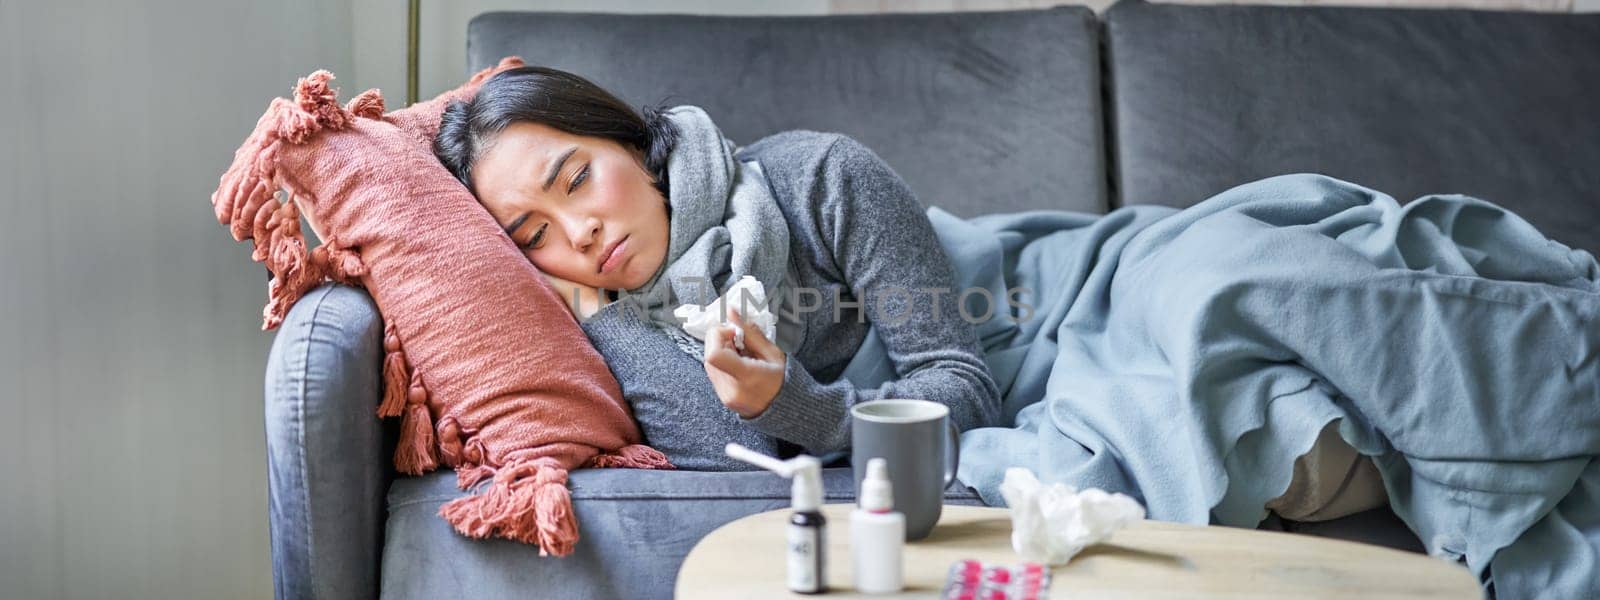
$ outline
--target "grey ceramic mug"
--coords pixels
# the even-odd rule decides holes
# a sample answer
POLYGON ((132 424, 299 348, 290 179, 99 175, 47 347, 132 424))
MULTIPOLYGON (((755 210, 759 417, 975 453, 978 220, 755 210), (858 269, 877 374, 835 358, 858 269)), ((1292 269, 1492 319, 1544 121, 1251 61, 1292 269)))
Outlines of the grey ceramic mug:
POLYGON ((916 540, 928 536, 941 515, 944 489, 954 480, 959 460, 959 438, 945 405, 925 400, 885 399, 857 404, 852 409, 852 464, 857 497, 869 458, 885 458, 890 479, 895 510, 906 515, 906 540, 916 540))

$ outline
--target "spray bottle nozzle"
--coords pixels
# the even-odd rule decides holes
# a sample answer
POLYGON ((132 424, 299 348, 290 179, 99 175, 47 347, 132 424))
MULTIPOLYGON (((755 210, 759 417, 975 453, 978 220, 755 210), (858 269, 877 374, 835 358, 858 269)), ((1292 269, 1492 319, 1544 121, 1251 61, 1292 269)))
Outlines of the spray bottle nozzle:
POLYGON ((731 457, 766 469, 786 478, 793 478, 791 503, 794 510, 814 510, 820 507, 822 503, 821 462, 817 458, 802 454, 787 460, 781 460, 756 452, 736 443, 728 443, 725 452, 731 457))
POLYGON ((862 508, 874 512, 889 512, 893 506, 893 498, 891 482, 888 476, 886 459, 879 457, 875 457, 868 460, 866 475, 862 478, 859 496, 859 503, 862 508))

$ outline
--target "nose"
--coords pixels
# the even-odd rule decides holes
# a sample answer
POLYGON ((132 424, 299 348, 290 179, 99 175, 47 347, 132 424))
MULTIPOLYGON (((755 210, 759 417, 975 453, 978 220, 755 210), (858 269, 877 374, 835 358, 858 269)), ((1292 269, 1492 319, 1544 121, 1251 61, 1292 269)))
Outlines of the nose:
POLYGON ((568 238, 571 242, 574 249, 581 253, 586 253, 599 237, 595 234, 600 230, 601 223, 598 218, 591 216, 576 216, 566 219, 564 224, 568 238))

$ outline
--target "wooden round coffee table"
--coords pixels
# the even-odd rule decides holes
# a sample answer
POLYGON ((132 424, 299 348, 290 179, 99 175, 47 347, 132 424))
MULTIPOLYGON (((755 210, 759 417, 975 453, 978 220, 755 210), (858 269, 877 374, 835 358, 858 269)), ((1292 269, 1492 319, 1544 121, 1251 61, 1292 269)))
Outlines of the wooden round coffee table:
MULTIPOLYGON (((1117 597, 1122 598, 1480 598, 1482 592, 1466 568, 1423 555, 1371 545, 1302 535, 1216 526, 1195 526, 1144 520, 1116 533, 1109 541, 1085 550, 1066 565, 1053 569, 1050 591, 1053 598, 1117 597)), ((1011 524, 1007 509, 948 505, 931 536, 905 546, 905 591, 900 595, 868 596, 853 592, 848 540, 850 504, 829 504, 822 509, 827 519, 827 598, 937 598, 950 564, 965 558, 1016 565, 1023 560, 1010 549, 1011 524)), ((790 510, 784 509, 752 515, 727 524, 703 538, 689 553, 677 576, 676 597, 684 599, 810 597, 785 590, 784 529, 790 510)))

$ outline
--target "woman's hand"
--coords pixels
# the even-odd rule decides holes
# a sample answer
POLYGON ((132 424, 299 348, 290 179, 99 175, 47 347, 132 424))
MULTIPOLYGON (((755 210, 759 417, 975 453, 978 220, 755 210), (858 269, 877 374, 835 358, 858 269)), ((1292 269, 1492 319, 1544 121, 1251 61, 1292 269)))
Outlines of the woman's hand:
POLYGON ((599 310, 602 306, 602 298, 598 289, 563 279, 547 273, 543 273, 554 289, 561 297, 577 320, 582 322, 599 310))
POLYGON ((727 310, 732 325, 719 325, 708 332, 705 347, 704 367, 717 394, 724 405, 746 419, 754 418, 765 411, 783 385, 786 355, 775 343, 766 338, 760 327, 742 320, 734 307, 729 306, 727 310), (734 344, 735 327, 743 329, 745 350, 741 352, 734 344))

